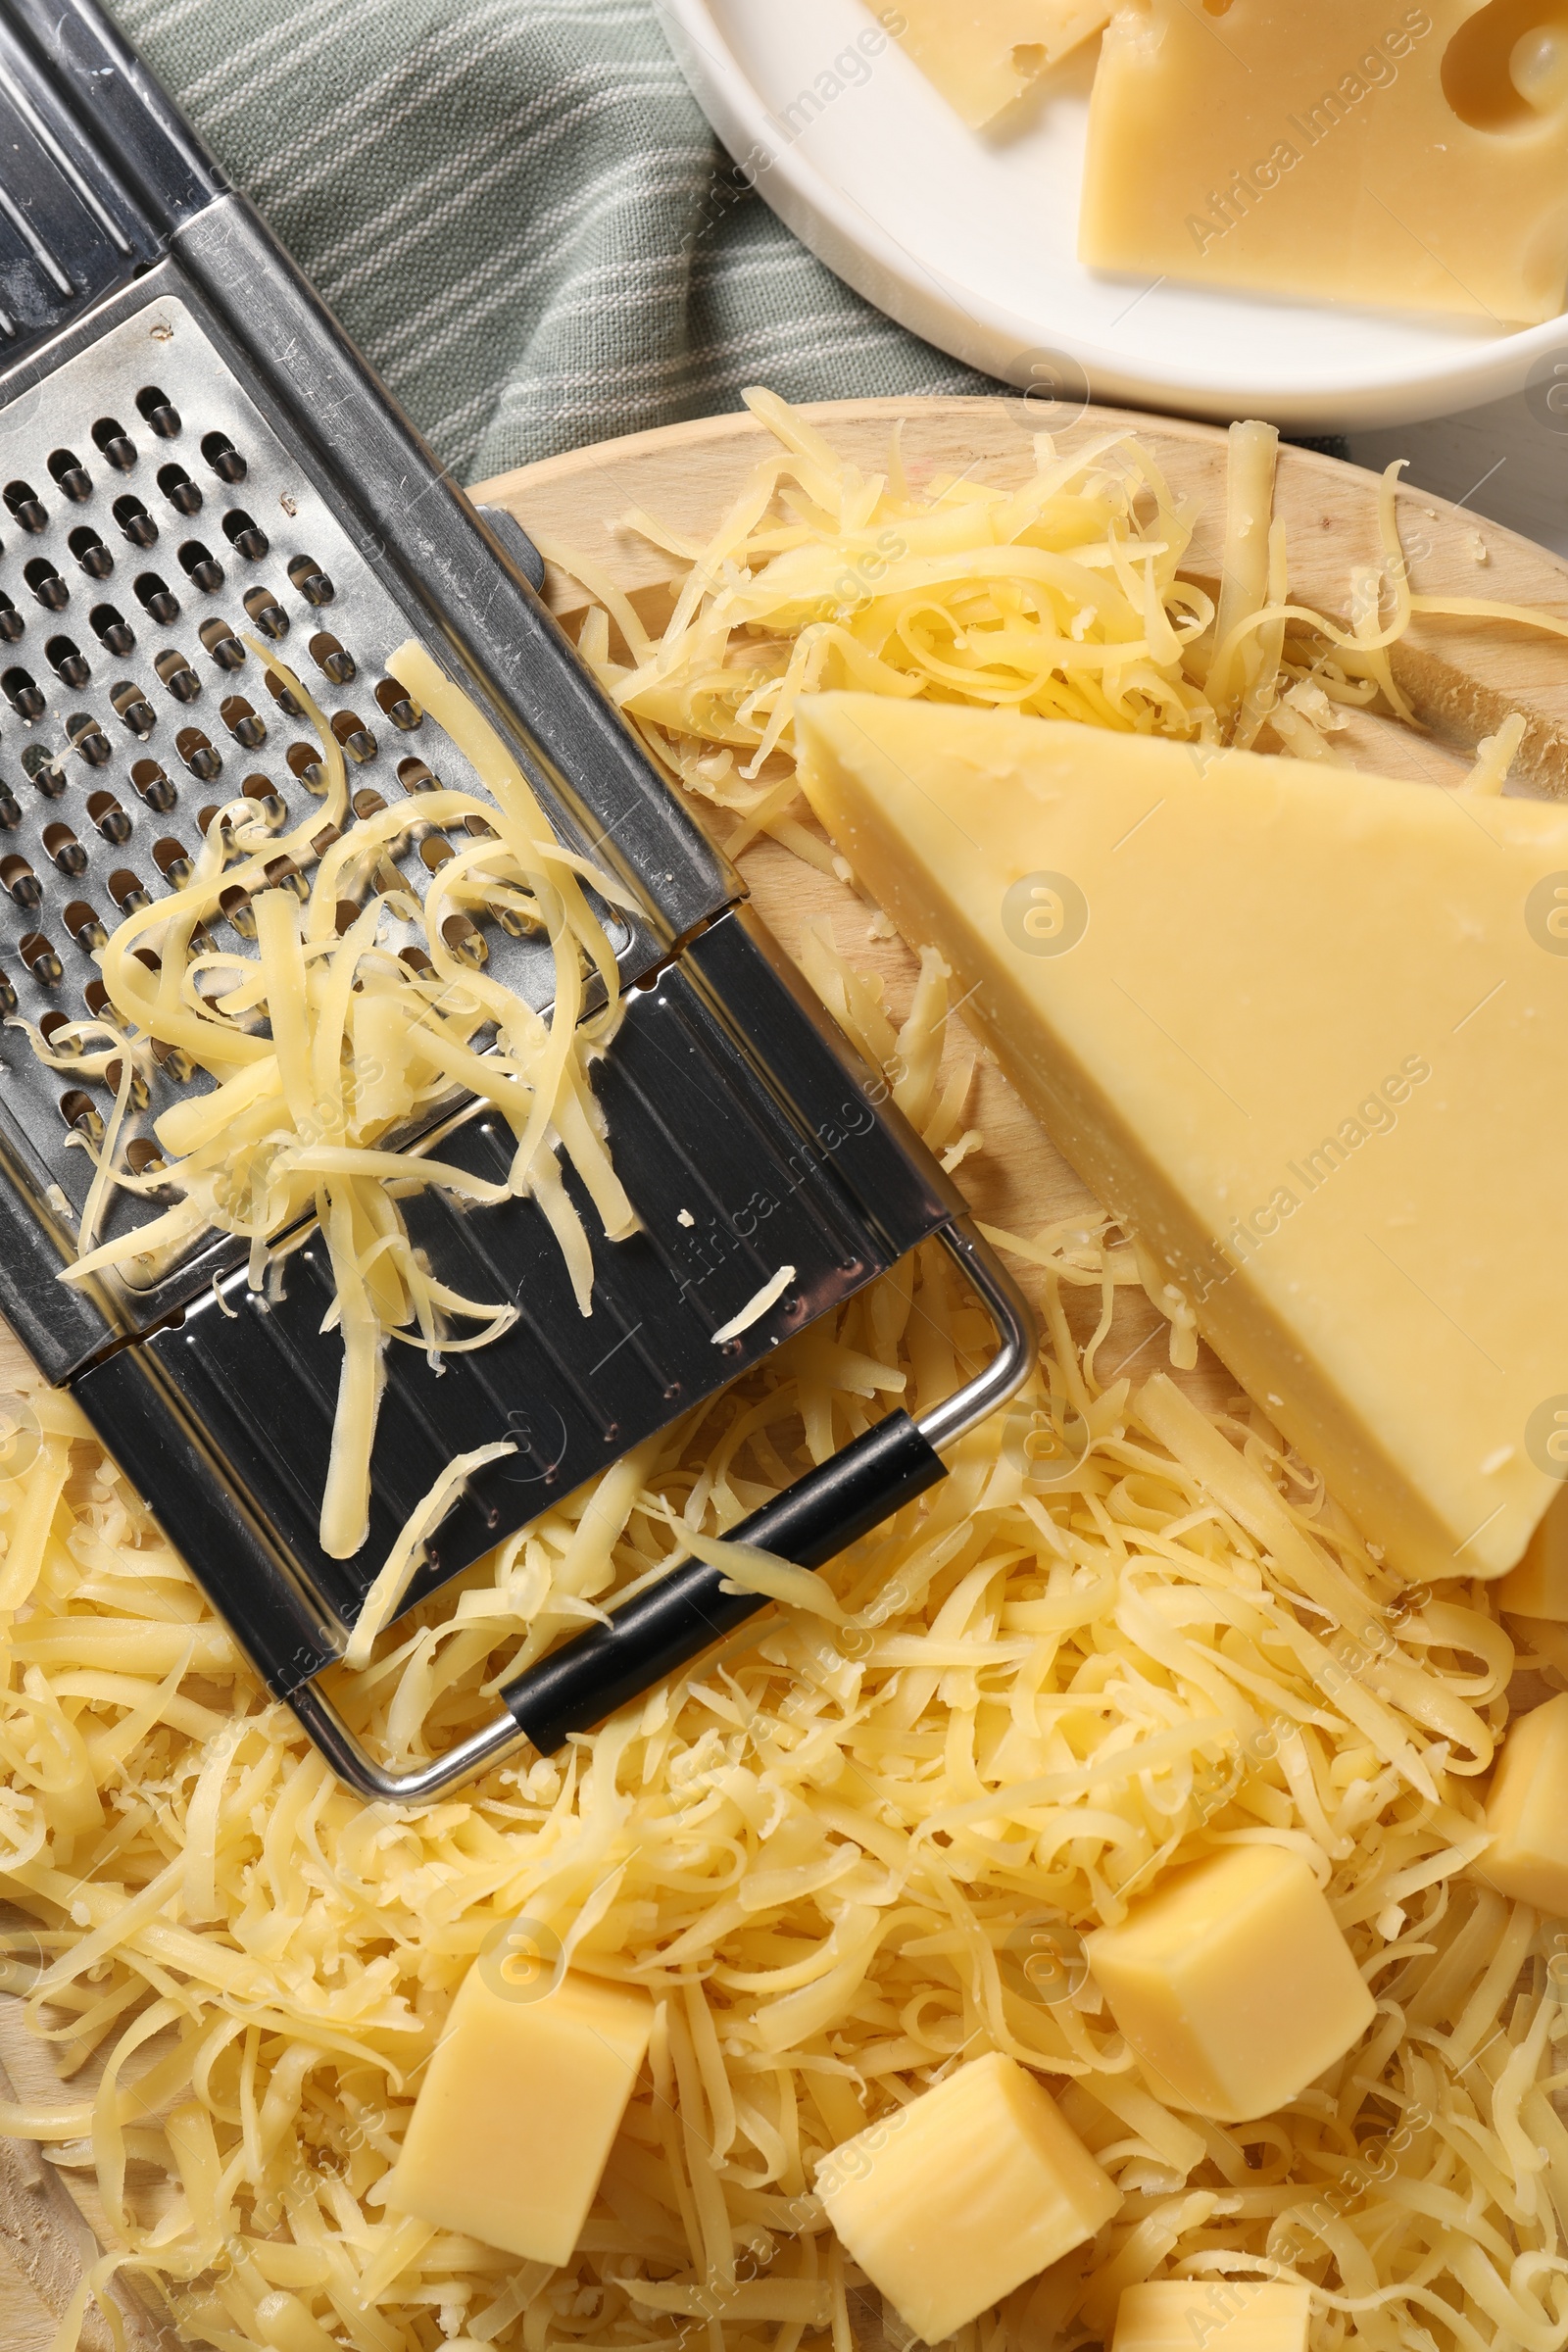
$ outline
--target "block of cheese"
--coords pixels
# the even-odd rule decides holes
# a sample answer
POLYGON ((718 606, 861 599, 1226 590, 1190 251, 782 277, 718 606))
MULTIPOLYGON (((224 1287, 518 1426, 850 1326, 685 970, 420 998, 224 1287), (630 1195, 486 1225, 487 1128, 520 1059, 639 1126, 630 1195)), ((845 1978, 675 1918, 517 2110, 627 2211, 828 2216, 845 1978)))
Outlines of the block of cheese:
POLYGON ((1127 0, 1106 31, 1093 100, 1080 226, 1080 259, 1099 268, 1204 284, 1514 321, 1543 321, 1560 312, 1568 270, 1568 22, 1556 0, 1431 0, 1369 17, 1364 0, 1127 0))
MULTIPOLYGON (((1568 1489, 1559 1487, 1518 1565, 1502 1581, 1495 1595, 1501 1609, 1568 1626, 1568 1489)), ((1554 1459, 1551 1438, 1546 1439, 1544 1450, 1548 1459, 1554 1459)))
POLYGON ((1411 1576, 1497 1575, 1515 1564, 1558 1484, 1542 1418, 1568 1401, 1568 1224, 1559 1211, 1568 1134, 1568 960, 1550 925, 1568 867, 1568 810, 1560 803, 1455 797, 1432 786, 1003 713, 847 695, 806 700, 798 717, 804 788, 839 848, 912 944, 942 949, 972 1020, 1078 1171, 1191 1305, 1200 1329, 1375 1541, 1411 1576))
POLYGON ((936 2344, 1100 2230, 1121 2205, 1120 2192, 1062 2118, 1052 2098, 1023 2067, 993 2052, 970 2062, 898 2112, 836 2148, 817 2171, 815 2187, 842 2244, 918 2337, 936 2344))
POLYGON ((1563 1692, 1517 1718, 1510 1726, 1493 1776, 1485 1819, 1494 1840, 1474 1868, 1500 1892, 1556 1917, 1568 1917, 1568 1694, 1563 1692))
POLYGON ((1217 2276, 1201 2279, 1170 2279, 1145 2282, 1125 2288, 1119 2300, 1111 2352, 1307 2352, 1311 2290, 1305 2285, 1217 2276))
POLYGON ((386 2193, 390 2207, 514 2254, 557 2266, 567 2262, 588 2214, 645 2056, 654 2019, 649 1995, 569 1972, 543 1997, 514 1997, 502 1978, 476 1964, 460 1986, 444 2035, 429 2062, 386 2193))
POLYGON ((895 18, 904 20, 899 42, 970 126, 981 127, 1026 91, 1041 74, 1104 26, 1115 0, 902 0, 896 13, 871 0, 880 22, 895 30, 895 18))
POLYGON ((1085 1941, 1093 1977, 1152 2080, 1175 2104, 1222 2122, 1250 2121, 1289 2102, 1354 2044, 1374 2019, 1375 2005, 1326 1899, 1302 1856, 1274 1845, 1232 1846, 1173 1875, 1119 1925, 1096 1930, 1085 1941))

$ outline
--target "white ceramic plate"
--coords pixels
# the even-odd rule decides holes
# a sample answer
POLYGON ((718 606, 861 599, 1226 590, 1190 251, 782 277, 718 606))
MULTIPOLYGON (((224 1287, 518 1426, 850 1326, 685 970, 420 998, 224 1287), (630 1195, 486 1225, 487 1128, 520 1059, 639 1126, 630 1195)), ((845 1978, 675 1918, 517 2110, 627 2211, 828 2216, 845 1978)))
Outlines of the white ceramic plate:
POLYGON ((1259 414, 1298 432, 1348 430, 1448 414, 1529 388, 1543 407, 1542 423, 1560 434, 1568 405, 1568 318, 1503 336, 1474 323, 1211 293, 1093 273, 1074 259, 1087 107, 1097 46, 1090 43, 985 134, 969 131, 893 41, 869 61, 856 43, 878 28, 861 0, 656 0, 661 19, 694 93, 731 155, 750 168, 765 200, 826 264, 884 311, 965 363, 1029 389, 1221 418, 1259 414))

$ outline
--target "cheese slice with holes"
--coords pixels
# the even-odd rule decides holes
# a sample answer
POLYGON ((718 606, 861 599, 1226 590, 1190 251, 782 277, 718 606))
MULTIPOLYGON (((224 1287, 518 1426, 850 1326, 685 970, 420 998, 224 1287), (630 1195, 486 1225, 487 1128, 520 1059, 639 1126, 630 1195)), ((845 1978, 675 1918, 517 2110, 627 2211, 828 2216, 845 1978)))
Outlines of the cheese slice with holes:
MULTIPOLYGON (((1079 1172, 1138 1240, 1168 1312, 1188 1315, 1376 1542, 1413 1576, 1499 1575, 1518 1560, 1559 1481, 1549 1446, 1568 1404, 1568 1224, 1560 1205, 1568 1137, 1568 807, 1522 799, 1462 797, 1432 786, 993 712, 835 694, 801 704, 802 779, 815 812, 911 945, 940 947, 972 1020, 1079 1172)), ((1158 1368, 1150 1348, 1130 1373, 1158 1368)))
POLYGON ((1568 24, 1558 0, 1436 0, 1370 11, 1357 0, 1127 0, 1106 32, 1093 99, 1080 232, 1080 258, 1105 270, 1225 287, 1515 321, 1543 321, 1561 311, 1568 272, 1568 24))
POLYGON ((983 126, 1025 92, 1041 74, 1103 26, 1111 13, 1111 0, 903 0, 896 11, 875 7, 878 18, 970 126, 983 126))

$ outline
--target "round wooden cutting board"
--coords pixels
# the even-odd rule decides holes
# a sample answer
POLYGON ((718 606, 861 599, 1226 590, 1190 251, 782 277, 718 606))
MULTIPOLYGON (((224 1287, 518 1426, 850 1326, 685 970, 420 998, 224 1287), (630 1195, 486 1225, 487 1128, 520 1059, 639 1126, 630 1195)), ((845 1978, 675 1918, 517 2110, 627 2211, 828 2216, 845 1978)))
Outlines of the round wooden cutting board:
MULTIPOLYGON (((747 415, 699 421, 596 446, 504 476, 475 490, 476 502, 507 507, 532 534, 582 556, 613 578, 656 630, 672 608, 680 566, 635 528, 638 515, 702 538, 773 442, 747 415)), ((1476 743, 1515 710, 1531 718, 1517 771, 1535 789, 1568 798, 1568 645, 1508 624, 1437 619, 1417 623, 1394 657, 1395 671, 1423 730, 1358 715, 1336 741, 1341 754, 1361 768, 1444 784, 1463 775, 1476 743)), ((1019 398, 830 403, 805 412, 840 452, 869 472, 882 470, 894 425, 902 423, 905 471, 915 487, 948 473, 1010 486, 1034 469, 1033 435, 1049 427, 1062 452, 1120 428, 1134 432, 1195 508, 1196 536, 1183 571, 1217 589, 1223 536, 1226 436, 1216 428, 1090 408, 1067 422, 1019 398)), ((83 2257, 95 2216, 89 2174, 57 2172, 30 2144, 0 2141, 0 2343, 7 2352, 46 2352, 83 2257)), ((1415 592, 1488 598, 1568 615, 1568 564, 1513 534, 1414 489, 1401 488, 1396 507, 1415 592)), ((1024 1236, 1096 1204, 991 1060, 981 1058, 965 1121, 985 1138, 959 1178, 982 1219, 1024 1236)), ((1375 477, 1313 453, 1282 449, 1275 510, 1289 529, 1293 599, 1344 617, 1353 568, 1380 561, 1375 477)), ((850 961, 882 974, 895 1019, 906 1008, 917 965, 907 947, 873 930, 873 910, 854 891, 763 837, 739 861, 758 910, 792 953, 807 919, 825 916, 850 961)), ((1166 1326, 1140 1293, 1124 1294, 1102 1377, 1162 1363, 1166 1326)), ((18 2093, 49 2090, 48 2059, 10 2002, 0 2002, 0 2056, 18 2093)), ((589 603, 576 581, 552 564, 546 593, 573 635, 589 603)), ((1187 1382, 1214 1404, 1235 1393, 1232 1377, 1206 1354, 1187 1382)), ((0 1324, 0 1391, 24 1371, 26 1357, 0 1324)), ((948 1025, 948 1060, 974 1058, 959 1015, 948 1025)), ((172 2340, 132 2318, 126 2333, 142 2347, 172 2340)), ((83 2344, 107 2345, 107 2332, 90 2317, 83 2344)), ((720 841, 736 820, 719 817, 720 841)))

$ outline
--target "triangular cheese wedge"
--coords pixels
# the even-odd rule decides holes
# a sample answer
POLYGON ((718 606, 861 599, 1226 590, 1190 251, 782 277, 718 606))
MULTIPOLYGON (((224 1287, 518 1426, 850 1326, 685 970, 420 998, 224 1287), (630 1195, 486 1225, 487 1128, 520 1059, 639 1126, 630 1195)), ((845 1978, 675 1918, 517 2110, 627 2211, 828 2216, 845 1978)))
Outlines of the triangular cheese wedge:
POLYGON ((896 11, 876 6, 874 13, 969 125, 981 127, 1020 96, 1040 74, 1106 24, 1115 0, 904 0, 896 11))
POLYGON ((797 719, 807 796, 843 853, 913 945, 936 943, 956 971, 966 1010, 1073 1164, 1191 1302, 1200 1330, 1375 1541, 1411 1576, 1497 1575, 1515 1562, 1568 1466, 1568 808, 1519 799, 1480 798, 1326 767, 969 710, 837 694, 804 702, 797 719))

